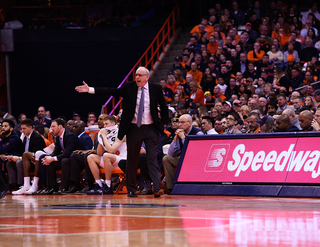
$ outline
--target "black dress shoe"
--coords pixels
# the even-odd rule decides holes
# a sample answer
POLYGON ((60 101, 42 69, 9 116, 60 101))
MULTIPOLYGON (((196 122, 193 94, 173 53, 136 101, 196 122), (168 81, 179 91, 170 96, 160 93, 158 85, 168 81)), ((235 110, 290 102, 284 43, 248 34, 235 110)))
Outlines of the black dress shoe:
POLYGON ((72 187, 68 190, 62 192, 62 194, 69 194, 74 193, 78 191, 79 191, 80 188, 75 186, 72 187))
POLYGON ((10 191, 6 189, 1 191, 0 192, 0 199, 4 198, 9 192, 10 191))
POLYGON ((154 197, 157 198, 158 198, 165 193, 164 192, 161 188, 160 190, 156 190, 154 193, 154 197))
POLYGON ((145 188, 144 188, 137 194, 142 195, 152 195, 153 193, 152 189, 148 190, 145 188))
POLYGON ((136 193, 137 192, 131 191, 130 191, 127 193, 127 197, 138 197, 136 193))
POLYGON ((41 195, 41 194, 46 188, 47 187, 42 187, 44 188, 41 188, 32 194, 33 195, 41 195))
POLYGON ((70 188, 63 187, 61 188, 57 191, 56 191, 51 194, 57 195, 61 195, 62 194, 70 188))
POLYGON ((89 185, 86 185, 84 188, 76 192, 76 194, 86 194, 86 192, 91 190, 94 188, 89 186, 89 185))
POLYGON ((57 189, 56 189, 52 187, 48 187, 48 188, 44 190, 41 194, 42 195, 51 195, 55 192, 57 192, 57 189))

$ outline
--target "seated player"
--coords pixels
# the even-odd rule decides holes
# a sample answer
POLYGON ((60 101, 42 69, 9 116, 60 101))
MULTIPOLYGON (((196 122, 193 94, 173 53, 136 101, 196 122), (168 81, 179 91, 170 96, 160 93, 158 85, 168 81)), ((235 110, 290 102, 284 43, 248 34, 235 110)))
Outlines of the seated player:
POLYGON ((92 190, 85 192, 90 195, 103 194, 113 194, 111 184, 112 168, 117 168, 120 160, 127 158, 127 148, 125 140, 126 138, 125 136, 122 141, 117 138, 118 131, 118 127, 116 124, 116 118, 110 115, 108 119, 104 121, 104 128, 100 130, 98 139, 99 141, 99 145, 97 150, 97 154, 90 154, 87 158, 89 166, 96 183, 96 186, 92 190), (105 170, 105 183, 107 184, 102 184, 99 174, 99 167, 104 168, 105 170))

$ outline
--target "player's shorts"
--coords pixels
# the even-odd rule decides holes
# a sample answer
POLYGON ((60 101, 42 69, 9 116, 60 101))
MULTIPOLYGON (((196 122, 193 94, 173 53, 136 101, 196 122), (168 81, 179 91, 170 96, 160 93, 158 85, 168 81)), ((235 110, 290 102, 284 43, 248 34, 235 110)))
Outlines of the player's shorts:
MULTIPOLYGON (((113 168, 119 168, 118 164, 120 160, 125 159, 127 158, 125 157, 120 156, 122 155, 116 155, 116 160, 112 165, 113 168)), ((100 161, 99 167, 104 168, 104 165, 103 156, 101 156, 100 161)))

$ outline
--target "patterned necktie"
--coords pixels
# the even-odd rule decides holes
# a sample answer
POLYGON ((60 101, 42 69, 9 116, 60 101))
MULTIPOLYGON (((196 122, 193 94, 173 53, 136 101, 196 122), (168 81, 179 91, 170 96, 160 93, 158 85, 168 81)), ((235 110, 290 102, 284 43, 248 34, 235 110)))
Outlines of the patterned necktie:
POLYGON ((144 87, 142 87, 141 90, 142 90, 140 99, 139 108, 137 120, 137 125, 139 128, 142 124, 142 119, 144 108, 144 87))

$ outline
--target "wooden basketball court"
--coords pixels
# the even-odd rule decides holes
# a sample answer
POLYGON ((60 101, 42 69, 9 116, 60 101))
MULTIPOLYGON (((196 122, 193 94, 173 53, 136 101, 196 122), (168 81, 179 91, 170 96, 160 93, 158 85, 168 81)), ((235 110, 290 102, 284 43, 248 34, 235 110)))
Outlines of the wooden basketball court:
POLYGON ((136 198, 129 198, 123 195, 88 196, 84 195, 23 196, 8 195, 0 201, 0 246, 21 246, 25 247, 48 246, 158 246, 291 246, 320 246, 320 200, 307 198, 238 197, 216 196, 197 196, 165 195, 159 199, 152 196, 140 196, 136 198))

